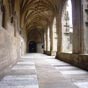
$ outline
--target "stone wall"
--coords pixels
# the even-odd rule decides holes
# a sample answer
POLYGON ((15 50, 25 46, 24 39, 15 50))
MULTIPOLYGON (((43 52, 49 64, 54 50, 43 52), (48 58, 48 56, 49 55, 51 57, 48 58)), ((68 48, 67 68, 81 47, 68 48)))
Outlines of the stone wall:
POLYGON ((76 66, 86 70, 88 70, 88 55, 75 54, 63 53, 59 53, 61 54, 57 54, 56 58, 60 60, 64 61, 76 66))
POLYGON ((19 53, 20 47, 20 42, 19 38, 20 34, 19 36, 18 32, 16 36, 14 36, 14 29, 13 25, 9 23, 7 26, 7 29, 5 29, 1 27, 0 28, 0 76, 1 78, 2 74, 4 74, 6 70, 6 68, 7 70, 9 66, 10 67, 14 64, 15 64, 18 59, 20 58, 20 53, 19 55, 20 51, 19 53))

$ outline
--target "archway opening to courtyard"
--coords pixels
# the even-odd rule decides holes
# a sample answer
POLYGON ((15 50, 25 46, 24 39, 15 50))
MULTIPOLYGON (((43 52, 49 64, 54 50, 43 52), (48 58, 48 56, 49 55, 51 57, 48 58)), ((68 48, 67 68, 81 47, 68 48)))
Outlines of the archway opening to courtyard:
POLYGON ((72 7, 71 0, 67 0, 65 3, 62 14, 62 52, 68 53, 72 53, 72 43, 73 37, 72 39, 73 35, 73 30, 72 17, 72 7))
POLYGON ((57 42, 58 38, 57 33, 56 22, 56 18, 54 18, 53 23, 52 27, 53 25, 52 29, 53 33, 52 31, 53 41, 53 46, 52 50, 53 54, 51 54, 56 56, 57 48, 57 42))

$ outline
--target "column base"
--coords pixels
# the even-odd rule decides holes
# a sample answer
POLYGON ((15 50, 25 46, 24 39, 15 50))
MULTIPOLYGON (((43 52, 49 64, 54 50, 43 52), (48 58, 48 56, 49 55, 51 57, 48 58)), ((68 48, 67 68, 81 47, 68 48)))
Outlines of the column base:
POLYGON ((49 51, 44 51, 44 54, 51 56, 51 52, 49 51))

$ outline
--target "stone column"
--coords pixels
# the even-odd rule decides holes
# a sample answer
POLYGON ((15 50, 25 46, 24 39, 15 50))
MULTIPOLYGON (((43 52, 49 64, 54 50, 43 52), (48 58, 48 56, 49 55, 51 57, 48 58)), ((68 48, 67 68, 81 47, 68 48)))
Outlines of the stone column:
POLYGON ((76 54, 80 54, 82 51, 82 41, 81 38, 82 40, 81 36, 82 38, 81 32, 82 34, 81 25, 81 18, 82 20, 81 13, 81 1, 79 0, 72 0, 72 7, 73 21, 73 53, 76 54))
POLYGON ((47 35, 48 30, 47 28, 45 32, 46 34, 46 51, 48 51, 48 33, 47 35))
POLYGON ((0 29, 2 25, 2 16, 1 5, 0 6, 0 29))
POLYGON ((50 52, 52 56, 53 48, 53 32, 52 25, 50 25, 50 52))
POLYGON ((62 44, 62 37, 61 24, 61 14, 57 14, 56 17, 56 22, 57 34, 58 38, 57 43, 57 56, 60 52, 61 54, 62 44))
POLYGON ((46 30, 44 30, 44 51, 46 51, 46 30))

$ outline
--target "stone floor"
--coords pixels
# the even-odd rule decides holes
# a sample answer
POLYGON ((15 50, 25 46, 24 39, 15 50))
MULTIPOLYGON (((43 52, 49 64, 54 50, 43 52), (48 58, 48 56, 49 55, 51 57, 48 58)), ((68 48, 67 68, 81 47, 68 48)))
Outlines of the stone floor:
POLYGON ((54 57, 43 55, 45 54, 28 54, 24 56, 17 62, 17 63, 7 74, 0 82, 0 88, 88 88, 88 72, 87 72, 76 67, 70 65, 70 64, 54 59, 54 57))

